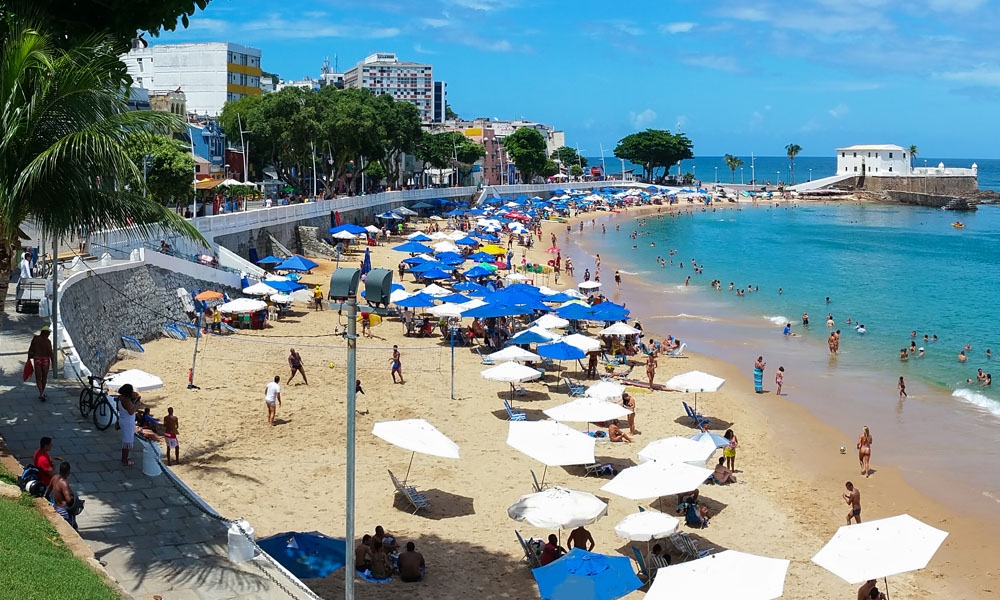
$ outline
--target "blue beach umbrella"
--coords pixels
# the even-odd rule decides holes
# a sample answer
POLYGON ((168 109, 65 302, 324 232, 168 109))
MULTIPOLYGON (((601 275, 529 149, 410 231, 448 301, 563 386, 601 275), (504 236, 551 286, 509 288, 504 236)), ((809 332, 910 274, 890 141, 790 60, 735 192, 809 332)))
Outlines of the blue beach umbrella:
POLYGON ((481 266, 477 265, 465 271, 464 274, 467 277, 479 277, 491 275, 494 272, 481 266))
POLYGON ((272 255, 263 258, 257 261, 257 264, 279 264, 285 260, 272 255))
POLYGON ((435 269, 447 271, 453 270, 453 268, 444 263, 439 261, 425 261, 410 268, 409 273, 423 273, 435 269))
POLYGON ((550 358, 554 360, 571 360, 580 359, 586 357, 586 353, 580 349, 572 345, 560 341, 551 343, 537 345, 536 353, 544 357, 550 358))
POLYGON ((427 262, 427 259, 423 258, 419 256, 414 256, 405 259, 401 261, 405 264, 410 265, 415 265, 427 262))
POLYGON ((575 299, 575 298, 566 294, 560 292, 555 294, 550 295, 541 297, 542 302, 551 303, 563 303, 575 299))
POLYGON ((574 320, 591 320, 596 321, 603 320, 595 316, 592 308, 588 306, 576 303, 574 303, 560 308, 555 311, 556 315, 565 319, 574 320))
POLYGON ((427 294, 421 292, 396 302, 395 305, 407 308, 421 308, 433 306, 435 305, 435 298, 427 294))
POLYGON ((458 293, 455 293, 439 298, 440 301, 448 303, 452 303, 459 304, 467 302, 471 299, 458 293))
POLYGON ((435 280, 446 279, 451 278, 451 274, 438 268, 436 268, 420 273, 420 277, 426 279, 431 280, 435 280))
POLYGON ((354 235, 359 235, 367 233, 367 230, 363 227, 351 223, 347 223, 331 228, 327 231, 331 234, 335 234, 342 231, 346 231, 354 235))
POLYGON ((300 271, 307 272, 318 266, 318 264, 310 260, 298 255, 294 255, 279 264, 274 268, 277 270, 300 271))
POLYGON ((410 241, 394 247, 392 249, 396 251, 414 254, 433 253, 433 248, 418 242, 410 241))
POLYGON ((455 241, 455 244, 459 246, 474 246, 479 244, 478 241, 470 237, 466 237, 455 241))
POLYGON ((462 317, 477 318, 488 318, 506 316, 515 316, 532 313, 534 311, 529 308, 510 305, 489 304, 471 309, 462 313, 462 317))
POLYGON ((300 579, 323 578, 345 566, 346 558, 346 540, 332 538, 316 531, 307 533, 297 532, 287 532, 256 540, 259 546, 287 570, 300 579))
POLYGON ((430 241, 433 239, 423 233, 418 233, 409 238, 409 241, 414 242, 423 242, 430 241))
POLYGON ((485 292, 485 287, 471 281, 463 281, 453 286, 454 290, 469 292, 485 292))
POLYGON ((477 252, 470 255, 466 258, 475 262, 492 262, 494 257, 490 254, 483 252, 477 252))
POLYGON ((462 209, 456 209, 443 213, 443 215, 449 217, 456 216, 460 216, 466 212, 462 209))
POLYGON ((371 260, 370 253, 370 249, 366 248, 364 258, 362 262, 361 270, 361 274, 366 274, 372 270, 371 260))
POLYGON ((388 220, 401 220, 405 218, 392 212, 387 211, 383 213, 378 215, 377 214, 377 218, 388 220))
POLYGON ((433 208, 433 205, 422 201, 413 205, 412 208, 416 209, 420 209, 433 208))
POLYGON ((267 280, 263 283, 279 292, 288 293, 306 288, 306 286, 302 284, 288 280, 267 280))
POLYGON ((450 265, 457 265, 465 262, 465 258, 459 254, 454 252, 443 252, 436 255, 435 257, 438 261, 443 262, 450 265))
POLYGON ((529 328, 524 330, 513 336, 508 340, 507 344, 510 345, 544 344, 552 341, 552 337, 546 337, 541 335, 529 328))

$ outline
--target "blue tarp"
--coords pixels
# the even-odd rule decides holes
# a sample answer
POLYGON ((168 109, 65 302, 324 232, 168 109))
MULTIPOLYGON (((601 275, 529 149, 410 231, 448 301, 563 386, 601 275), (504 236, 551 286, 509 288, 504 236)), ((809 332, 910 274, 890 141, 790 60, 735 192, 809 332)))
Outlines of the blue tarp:
MULTIPOLYGON (((616 600, 640 588, 643 584, 634 573, 630 559, 623 556, 611 556, 588 552, 579 548, 574 548, 568 554, 545 566, 533 569, 534 574, 542 600, 616 600)), ((706 589, 711 589, 711 582, 706 582, 706 589)))
POLYGON ((346 540, 331 538, 318 532, 303 533, 299 532, 286 532, 257 540, 258 545, 286 569, 300 579, 322 578, 342 568, 346 560, 346 540))

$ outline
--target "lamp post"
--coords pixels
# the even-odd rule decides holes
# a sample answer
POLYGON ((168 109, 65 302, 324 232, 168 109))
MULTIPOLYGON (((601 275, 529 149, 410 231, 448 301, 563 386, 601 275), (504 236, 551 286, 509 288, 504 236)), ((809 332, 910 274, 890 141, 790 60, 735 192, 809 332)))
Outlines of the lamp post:
POLYGON ((692 169, 693 181, 695 182, 697 181, 696 172, 696 165, 692 165, 692 169))
POLYGON ((781 171, 779 170, 777 171, 776 172, 776 184, 777 186, 780 182, 781 178, 781 171))
POLYGON ((144 193, 148 196, 149 194, 147 184, 147 174, 150 163, 155 156, 147 154, 143 156, 143 183, 144 193))
POLYGON ((253 132, 250 130, 242 130, 241 117, 238 113, 238 125, 240 129, 241 147, 243 151, 243 182, 245 183, 249 180, 248 165, 248 145, 249 143, 244 140, 244 134, 253 132))
POLYGON ((741 185, 745 185, 744 176, 744 168, 742 167, 740 167, 741 175, 741 185))
POLYGON ((715 166, 715 183, 717 184, 719 183, 718 176, 718 168, 719 167, 715 166))
POLYGON ((812 168, 810 168, 809 171, 809 180, 811 183, 812 179, 812 168))

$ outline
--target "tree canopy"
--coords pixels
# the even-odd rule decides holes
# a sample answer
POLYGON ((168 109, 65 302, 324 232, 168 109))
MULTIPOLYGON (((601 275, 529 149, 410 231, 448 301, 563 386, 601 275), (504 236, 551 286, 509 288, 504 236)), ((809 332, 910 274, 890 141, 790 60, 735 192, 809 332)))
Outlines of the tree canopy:
POLYGON ((728 168, 730 168, 732 176, 731 183, 735 184, 735 170, 740 167, 744 164, 743 160, 731 154, 727 154, 724 156, 724 160, 728 168))
POLYGON ((581 167, 589 166, 586 158, 579 155, 576 149, 568 146, 563 146, 556 149, 553 153, 552 158, 560 161, 565 166, 573 165, 575 164, 581 167))
POLYGON ((800 145, 792 143, 786 145, 786 153, 788 157, 790 162, 791 178, 791 183, 794 184, 795 180, 795 174, 794 165, 795 157, 801 152, 802 148, 800 145))
POLYGON ((648 129, 642 132, 633 133, 621 139, 614 150, 614 155, 620 159, 625 159, 635 164, 642 166, 646 178, 655 177, 655 169, 664 168, 664 177, 671 166, 682 160, 694 158, 692 141, 681 133, 673 134, 666 130, 648 129))
POLYGON ((458 170, 461 176, 466 177, 471 172, 473 164, 485 156, 485 150, 482 145, 468 138, 460 132, 455 131, 438 133, 434 134, 424 131, 421 138, 416 145, 415 154, 425 165, 437 169, 454 168, 458 170))
POLYGON ((546 145, 545 140, 540 132, 532 128, 523 127, 518 129, 512 134, 505 138, 503 144, 507 154, 520 172, 524 183, 530 183, 536 176, 546 171, 546 145))
POLYGON ((190 153, 180 141, 165 135, 151 135, 138 138, 129 145, 129 156, 143 175, 149 195, 164 205, 175 205, 190 199, 192 192, 192 186, 195 162, 190 153))
POLYGON ((405 101, 396 101, 389 95, 374 96, 369 90, 355 89, 340 90, 332 86, 327 86, 318 91, 289 87, 272 94, 245 97, 225 104, 218 122, 230 139, 239 139, 240 122, 245 131, 250 130, 249 158, 256 165, 273 164, 281 180, 300 189, 309 189, 306 180, 311 175, 314 150, 319 178, 318 186, 326 190, 342 179, 356 186, 360 185, 360 177, 354 177, 352 166, 364 157, 366 163, 378 162, 391 186, 400 180, 399 157, 403 152, 413 152, 422 135, 419 112, 413 104, 405 101))

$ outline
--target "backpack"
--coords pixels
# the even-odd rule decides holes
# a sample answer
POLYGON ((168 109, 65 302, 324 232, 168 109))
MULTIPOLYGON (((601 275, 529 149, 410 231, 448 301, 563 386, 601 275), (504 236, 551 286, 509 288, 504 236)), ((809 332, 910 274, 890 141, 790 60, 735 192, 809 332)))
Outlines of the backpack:
POLYGON ((35 465, 28 465, 22 472, 17 481, 18 486, 21 490, 26 492, 35 497, 41 497, 44 495, 46 488, 40 481, 40 471, 35 465))

